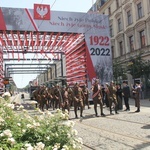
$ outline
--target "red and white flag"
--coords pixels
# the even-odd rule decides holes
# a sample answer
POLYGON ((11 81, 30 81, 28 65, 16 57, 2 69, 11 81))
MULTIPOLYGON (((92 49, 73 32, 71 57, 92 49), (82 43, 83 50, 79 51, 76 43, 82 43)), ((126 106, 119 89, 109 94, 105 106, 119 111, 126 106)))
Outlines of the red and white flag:
POLYGON ((41 20, 50 20, 50 5, 42 4, 34 4, 34 19, 41 20))

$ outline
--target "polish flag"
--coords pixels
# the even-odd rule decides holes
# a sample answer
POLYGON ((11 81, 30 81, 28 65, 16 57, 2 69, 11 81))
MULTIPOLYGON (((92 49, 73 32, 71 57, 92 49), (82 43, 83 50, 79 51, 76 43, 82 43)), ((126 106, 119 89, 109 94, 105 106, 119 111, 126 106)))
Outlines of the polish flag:
POLYGON ((41 20, 50 20, 50 5, 40 4, 34 4, 34 19, 41 20))

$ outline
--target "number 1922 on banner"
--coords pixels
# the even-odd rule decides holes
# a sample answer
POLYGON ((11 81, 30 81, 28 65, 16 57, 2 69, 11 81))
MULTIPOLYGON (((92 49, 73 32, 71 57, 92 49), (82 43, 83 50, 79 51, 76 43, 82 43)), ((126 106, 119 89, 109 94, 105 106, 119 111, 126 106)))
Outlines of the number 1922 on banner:
POLYGON ((110 40, 108 36, 91 36, 89 37, 90 41, 90 46, 92 46, 90 49, 90 53, 91 55, 104 56, 110 56, 110 48, 106 48, 104 47, 109 47, 110 45, 110 40))

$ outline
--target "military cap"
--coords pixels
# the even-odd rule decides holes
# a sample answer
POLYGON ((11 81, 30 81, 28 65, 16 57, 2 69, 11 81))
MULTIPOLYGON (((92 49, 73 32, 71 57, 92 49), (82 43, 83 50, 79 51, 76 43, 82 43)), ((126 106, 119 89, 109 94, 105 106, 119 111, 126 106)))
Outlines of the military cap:
POLYGON ((99 79, 95 79, 95 82, 99 82, 99 79))
POLYGON ((114 84, 114 81, 109 82, 113 84, 114 84))

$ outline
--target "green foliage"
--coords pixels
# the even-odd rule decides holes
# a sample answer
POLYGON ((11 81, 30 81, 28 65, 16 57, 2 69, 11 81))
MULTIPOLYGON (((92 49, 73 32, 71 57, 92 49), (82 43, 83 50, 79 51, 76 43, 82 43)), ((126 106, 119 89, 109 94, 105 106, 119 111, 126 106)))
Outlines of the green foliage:
POLYGON ((145 76, 146 75, 148 77, 150 73, 150 60, 148 60, 144 62, 143 71, 145 76))
POLYGON ((118 79, 118 77, 123 76, 124 76, 124 69, 120 63, 121 62, 115 61, 113 63, 113 75, 116 82, 118 79))
POLYGON ((148 61, 144 61, 141 56, 141 54, 140 54, 134 58, 131 58, 127 66, 128 71, 130 71, 130 73, 133 77, 134 78, 139 78, 143 75, 148 74, 150 73, 150 68, 149 70, 150 64, 150 62, 148 61))
MULTIPOLYGON (((24 109, 23 110, 18 112, 14 111, 15 107, 17 107, 13 104, 8 103, 7 104, 5 100, 1 98, 0 101, 0 147, 1 149, 10 150, 25 150, 29 149, 34 150, 51 150, 55 149, 62 150, 77 150, 81 149, 82 143, 82 139, 77 137, 77 132, 74 128, 73 130, 74 123, 73 121, 69 121, 68 118, 68 113, 67 111, 63 113, 63 112, 59 110, 58 109, 56 114, 51 114, 50 112, 46 111, 45 113, 41 112, 41 115, 31 117, 24 109)), ((23 107, 20 106, 20 108, 23 108, 23 107)), ((19 110, 21 109, 16 108, 19 110)))

